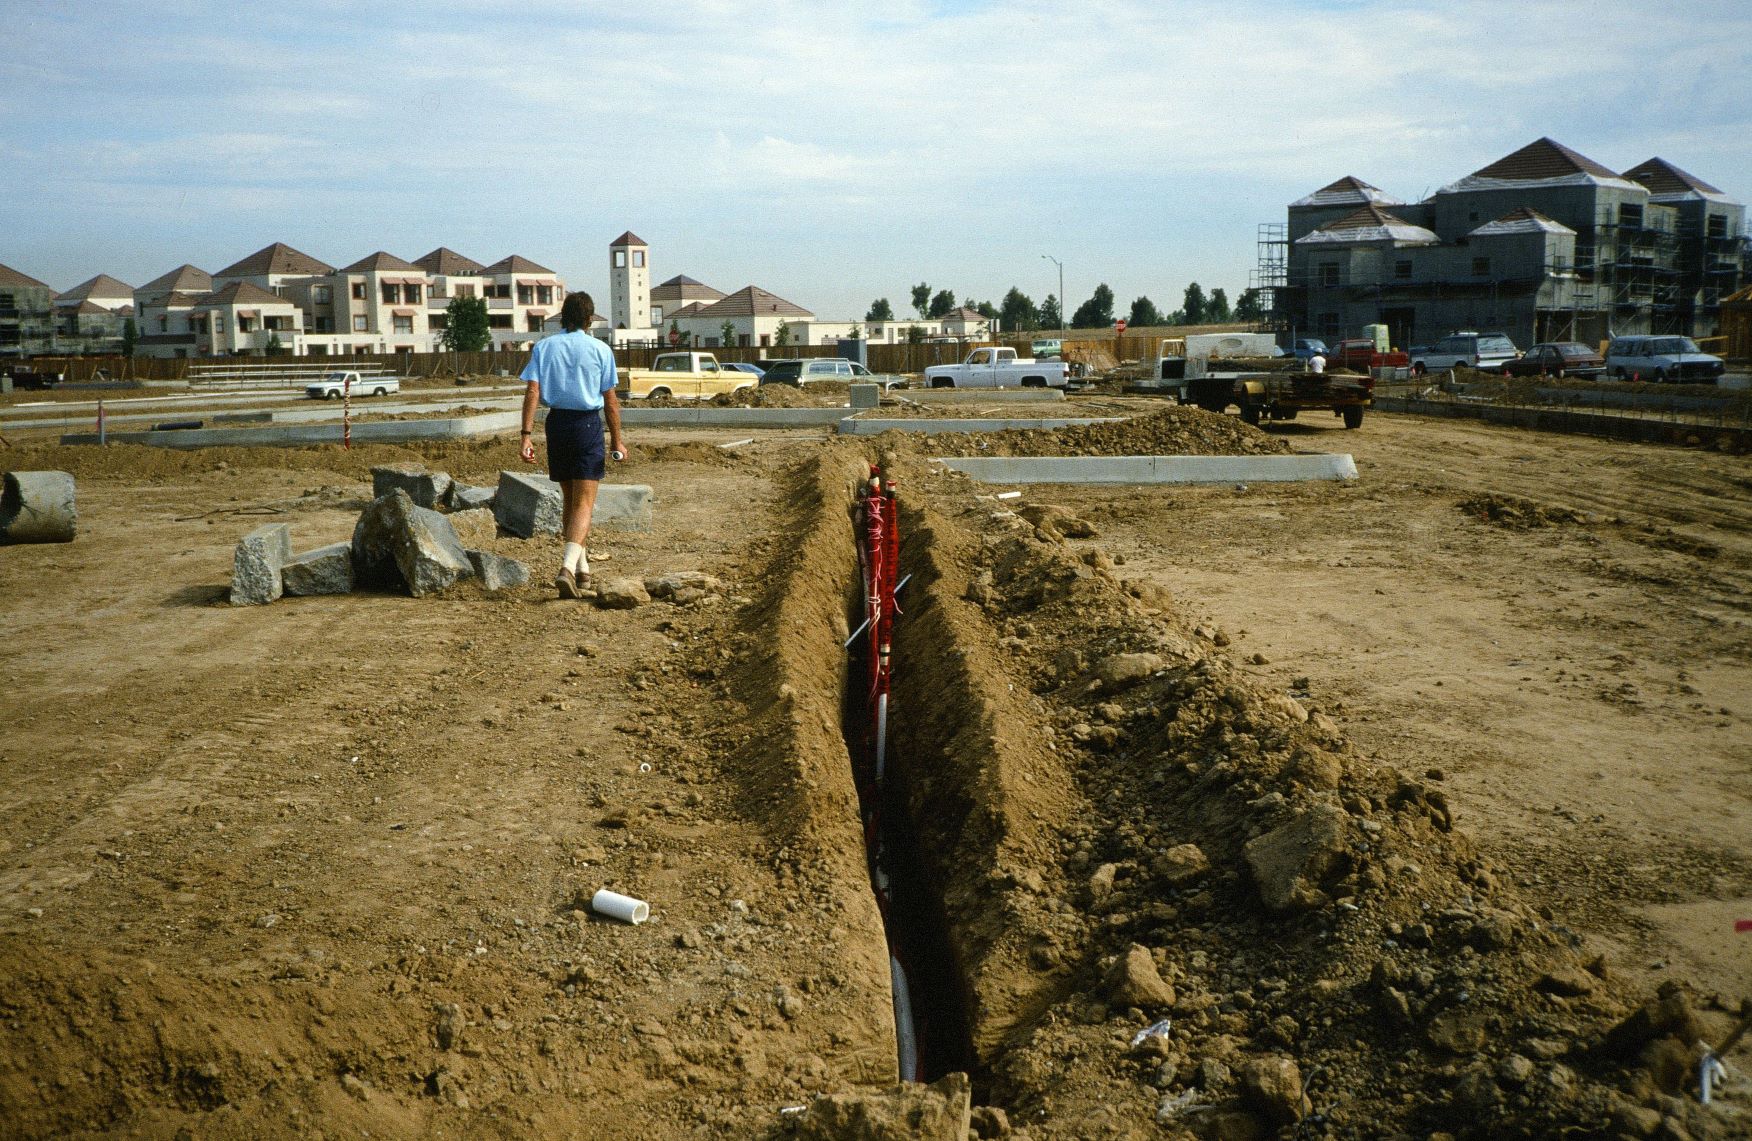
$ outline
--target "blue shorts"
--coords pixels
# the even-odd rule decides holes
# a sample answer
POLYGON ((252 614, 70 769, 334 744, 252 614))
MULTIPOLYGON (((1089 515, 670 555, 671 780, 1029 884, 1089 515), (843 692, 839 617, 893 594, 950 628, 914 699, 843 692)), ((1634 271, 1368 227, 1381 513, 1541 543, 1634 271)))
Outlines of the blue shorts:
POLYGON ((606 450, 600 410, 551 408, 546 423, 549 477, 556 481, 580 480, 601 481, 605 473, 606 450))

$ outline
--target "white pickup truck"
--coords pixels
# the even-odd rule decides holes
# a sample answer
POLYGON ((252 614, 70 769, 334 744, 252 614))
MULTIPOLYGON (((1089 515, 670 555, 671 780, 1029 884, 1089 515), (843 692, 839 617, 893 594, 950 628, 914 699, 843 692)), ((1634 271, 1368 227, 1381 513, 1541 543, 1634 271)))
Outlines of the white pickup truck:
POLYGON ((366 395, 381 396, 399 392, 399 379, 395 377, 374 375, 363 378, 358 371, 335 371, 327 374, 321 380, 306 387, 307 396, 317 399, 340 399, 349 387, 352 395, 366 395))
POLYGON ((1067 384, 1067 366, 1060 360, 1045 361, 1019 358, 1014 348, 989 346, 973 349, 961 364, 929 366, 924 371, 925 385, 930 388, 973 387, 1063 387, 1067 384))

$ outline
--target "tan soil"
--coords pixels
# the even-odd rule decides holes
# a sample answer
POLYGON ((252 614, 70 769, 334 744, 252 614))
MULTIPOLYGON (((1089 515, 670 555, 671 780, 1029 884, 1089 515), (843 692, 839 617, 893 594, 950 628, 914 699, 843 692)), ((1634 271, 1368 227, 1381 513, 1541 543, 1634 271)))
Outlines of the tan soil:
MULTIPOLYGON (((717 449, 710 433, 643 439, 613 478, 658 488, 656 529, 593 537, 598 575, 706 570, 726 586, 699 602, 606 612, 550 599, 551 587, 421 600, 365 594, 235 610, 223 603, 233 543, 265 518, 290 521, 298 550, 347 537, 377 463, 417 461, 478 484, 517 464, 511 439, 423 446, 278 450, 13 447, 7 468, 72 470, 80 481, 81 537, 71 545, 0 549, 8 713, 0 766, 9 826, 0 845, 0 1117, 15 1134, 761 1136, 817 1093, 880 1090, 896 1073, 886 948, 869 888, 841 711, 853 564, 846 509, 864 461, 882 449, 901 482, 908 585, 899 634, 894 748, 966 989, 976 1102, 1005 1107, 1017 1137, 1270 1136, 1270 1111, 1238 1076, 1253 1060, 1297 1058, 1322 1120, 1303 1136, 1600 1134, 1619 1096, 1708 1124, 1597 1043, 1660 977, 1685 979, 1712 1035, 1752 980, 1720 924, 1748 902, 1746 591, 1752 482, 1731 458, 1381 416, 1357 433, 1297 427, 1271 436, 1193 411, 1055 440, 1092 451, 1151 444, 1272 452, 1283 442, 1356 451, 1361 483, 1264 489, 1035 489, 1022 516, 926 461, 942 436, 717 449), (1289 831, 1334 812, 1347 838, 1283 915, 1265 910, 1245 846, 1289 831), (632 928, 589 916, 577 901, 603 885, 651 900, 653 922, 632 928), (1134 944, 1178 995, 1156 1010, 1113 979, 1134 944), (1155 654, 1149 672, 1115 680, 1104 658, 1155 654), (1187 878, 1165 854, 1190 842, 1212 866, 1187 878), (1130 1036, 1165 1012, 1173 1031, 1133 1051, 1130 1036), (1156 1119, 1182 1093, 1205 1107, 1156 1119)), ((470 535, 546 577, 555 544, 470 535)), ((1040 440, 991 437, 1023 455, 1040 440)))

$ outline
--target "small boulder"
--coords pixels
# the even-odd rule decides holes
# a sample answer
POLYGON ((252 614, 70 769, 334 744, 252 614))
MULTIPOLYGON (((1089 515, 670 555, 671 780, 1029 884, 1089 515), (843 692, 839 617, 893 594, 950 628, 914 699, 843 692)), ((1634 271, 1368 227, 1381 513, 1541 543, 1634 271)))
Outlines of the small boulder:
POLYGON ((374 501, 361 515, 351 539, 355 573, 362 586, 403 586, 416 598, 440 591, 475 572, 448 518, 433 510, 416 506, 406 492, 398 489, 374 501))
POLYGON ((350 593, 354 585, 354 574, 350 542, 340 542, 319 548, 294 557, 283 565, 281 573, 284 594, 288 596, 307 596, 350 593))
POLYGON ((496 591, 528 585, 530 577, 527 566, 520 561, 483 550, 467 549, 466 554, 483 588, 489 591, 496 591))
POLYGON ((1176 998, 1174 987, 1162 978, 1148 949, 1138 944, 1132 944, 1124 955, 1118 959, 1108 973, 1104 987, 1111 1005, 1117 1007, 1134 1007, 1147 1011, 1166 1009, 1174 1005, 1176 998))
POLYGON ((1097 660, 1091 671, 1093 679, 1101 689, 1110 692, 1136 685, 1167 665, 1166 659, 1154 653, 1141 652, 1109 655, 1097 660))
POLYGON ((1243 851, 1263 902, 1270 910, 1282 912, 1318 907, 1328 901, 1321 887, 1347 864, 1349 819, 1343 809, 1320 803, 1300 813, 1282 825, 1249 841, 1243 851))
POLYGON ((453 513, 474 510, 491 509, 496 496, 496 489, 458 483, 454 483, 451 488, 450 503, 453 513))
POLYGON ((682 571, 648 577, 643 580, 644 586, 651 598, 683 601, 684 592, 694 592, 686 594, 686 599, 697 599, 705 594, 721 590, 723 584, 713 576, 699 571, 682 571))
POLYGON ((632 609, 652 601, 641 580, 627 576, 594 580, 597 606, 604 609, 632 609))
POLYGON ((1249 1107, 1266 1118, 1276 1128, 1280 1129, 1294 1124, 1312 1111, 1312 1105, 1304 1093, 1302 1076, 1295 1061, 1282 1055, 1248 1059, 1240 1065, 1239 1074, 1242 1096, 1249 1107))
POLYGON ((428 471, 422 464, 406 463, 373 467, 371 471, 373 482, 373 499, 380 498, 399 488, 407 493, 417 506, 434 509, 449 504, 453 482, 449 474, 428 471))
POLYGON ((1204 852, 1197 845, 1188 843, 1175 846, 1158 856, 1152 864, 1152 871, 1171 886, 1182 886, 1201 878, 1210 871, 1210 863, 1204 852))
POLYGON ((283 593, 282 567, 291 556, 289 524, 276 523, 262 526, 250 532, 238 544, 234 552, 234 571, 229 600, 233 606, 266 604, 280 598, 283 593))
POLYGON ((1042 537, 1050 539, 1067 538, 1091 538, 1099 536, 1094 525, 1061 506, 1045 504, 1034 504, 1022 508, 1017 514, 1035 526, 1042 537))

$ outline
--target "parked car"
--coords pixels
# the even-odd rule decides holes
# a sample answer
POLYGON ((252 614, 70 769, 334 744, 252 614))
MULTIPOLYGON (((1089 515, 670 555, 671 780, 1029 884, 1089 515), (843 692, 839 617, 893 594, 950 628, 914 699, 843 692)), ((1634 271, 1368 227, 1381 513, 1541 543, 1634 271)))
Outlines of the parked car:
POLYGON ((59 386, 64 380, 64 374, 59 372, 38 371, 24 365, 12 365, 9 371, 10 380, 14 389, 49 389, 59 386))
POLYGON ((1297 359, 1305 362, 1315 355, 1330 356, 1327 344, 1323 340, 1315 338, 1300 338, 1295 341, 1292 353, 1297 359))
POLYGON ((765 370, 758 365, 746 362, 721 362, 723 368, 743 372, 754 376, 758 379, 764 375, 765 370))
POLYGON ((619 377, 622 394, 637 399, 659 399, 704 400, 754 387, 759 381, 743 372, 725 367, 709 352, 686 351, 660 354, 654 358, 650 369, 620 369, 619 377))
POLYGON ((1036 359, 1059 359, 1062 355, 1062 341, 1056 337, 1049 339, 1036 339, 1031 342, 1031 352, 1036 359))
POLYGON ((780 360, 771 362, 761 380, 763 384, 781 383, 799 387, 812 383, 831 381, 846 383, 876 383, 887 389, 907 386, 907 378, 896 374, 874 374, 863 364, 838 358, 815 358, 804 360, 780 360))
POLYGON ((1459 367, 1468 367, 1482 371, 1500 371, 1503 365, 1519 357, 1520 353, 1506 334, 1495 332, 1460 331, 1443 338, 1420 355, 1415 352, 1410 355, 1412 371, 1416 374, 1459 367))
POLYGON ((949 365, 935 365, 927 367, 924 374, 925 386, 932 388, 971 387, 1065 387, 1067 382, 1067 367, 1062 361, 1019 359, 1014 349, 1007 347, 981 347, 971 351, 962 363, 949 365))
POLYGON ((1681 335, 1614 337, 1608 348, 1604 366, 1614 378, 1680 382, 1687 381, 1714 383, 1725 371, 1724 362, 1718 357, 1701 352, 1693 340, 1681 335))
POLYGON ((1505 363, 1501 368, 1506 376, 1599 377, 1605 370, 1605 360, 1589 346, 1576 342, 1548 342, 1534 345, 1519 359, 1505 363))
POLYGON ((399 379, 393 376, 363 375, 357 371, 342 370, 328 373, 320 380, 305 387, 307 396, 314 399, 340 399, 344 394, 382 396, 400 391, 399 379))

